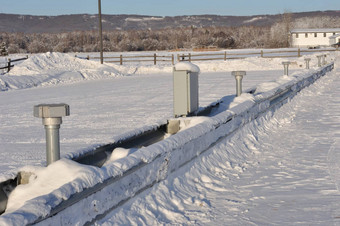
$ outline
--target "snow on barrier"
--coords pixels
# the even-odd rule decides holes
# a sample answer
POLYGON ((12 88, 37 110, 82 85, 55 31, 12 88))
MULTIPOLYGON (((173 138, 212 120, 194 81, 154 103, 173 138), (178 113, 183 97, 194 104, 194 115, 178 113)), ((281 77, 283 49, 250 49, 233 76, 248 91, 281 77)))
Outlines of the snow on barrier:
MULTIPOLYGON (((50 172, 56 171, 62 167, 66 167, 74 174, 80 171, 85 172, 68 183, 64 184, 55 190, 44 195, 26 201, 20 208, 6 211, 0 218, 0 224, 17 225, 27 225, 31 224, 44 225, 89 225, 104 217, 110 212, 123 204, 131 198, 165 179, 172 173, 213 146, 222 139, 230 135, 247 123, 269 111, 274 111, 295 96, 300 90, 309 85, 334 68, 334 62, 321 68, 289 76, 283 76, 274 82, 264 83, 236 98, 230 105, 228 109, 210 117, 189 117, 184 120, 186 126, 177 133, 165 139, 138 150, 124 158, 113 161, 108 160, 102 167, 86 166, 67 159, 62 159, 45 168, 50 172)), ((225 107, 222 100, 215 107, 225 107)))

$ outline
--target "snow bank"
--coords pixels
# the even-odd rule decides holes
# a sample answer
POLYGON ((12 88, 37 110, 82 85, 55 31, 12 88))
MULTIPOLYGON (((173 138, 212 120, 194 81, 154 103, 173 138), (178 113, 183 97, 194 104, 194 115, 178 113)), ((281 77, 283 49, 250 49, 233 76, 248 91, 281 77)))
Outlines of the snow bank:
MULTIPOLYGON (((11 71, 0 76, 0 90, 5 91, 13 89, 21 89, 39 86, 46 86, 60 84, 65 84, 73 83, 85 80, 104 79, 108 79, 123 76, 162 73, 172 73, 173 67, 171 64, 149 65, 138 63, 123 65, 119 65, 111 63, 100 64, 99 62, 76 58, 68 54, 60 53, 54 53, 48 52, 48 53, 32 55, 28 59, 17 64, 11 71)), ((222 72, 240 70, 248 71, 269 70, 283 70, 282 61, 291 60, 290 69, 303 69, 305 64, 303 58, 292 58, 288 59, 276 58, 269 58, 251 57, 251 58, 222 61, 195 61, 196 68, 190 62, 180 62, 175 65, 177 70, 188 69, 195 71, 199 69, 202 73, 211 72, 222 72)), ((317 65, 317 61, 313 56, 310 66, 317 65)))
MULTIPOLYGON (((18 192, 13 192, 13 197, 16 193, 23 194, 24 186, 33 191, 43 190, 41 194, 36 193, 30 197, 39 196, 24 202, 22 195, 18 195, 20 202, 16 203, 11 196, 11 209, 0 217, 0 224, 25 224, 37 222, 43 217, 51 216, 40 224, 44 225, 82 224, 93 221, 98 214, 105 214, 159 181, 165 179, 169 174, 193 159, 224 138, 254 119, 267 110, 271 103, 267 98, 282 90, 290 89, 290 98, 296 94, 299 90, 312 83, 330 69, 331 65, 326 68, 310 73, 295 74, 292 78, 285 76, 270 84, 259 86, 254 95, 245 93, 235 99, 228 110, 212 117, 188 118, 187 128, 168 138, 159 142, 132 152, 122 149, 113 154, 113 159, 101 168, 97 168, 89 166, 80 166, 68 160, 58 161, 43 171, 33 170, 36 177, 31 178, 32 182, 28 185, 18 185, 18 192), (40 189, 41 186, 45 186, 45 181, 54 181, 47 178, 49 174, 51 178, 58 177, 54 172, 58 171, 63 174, 64 169, 72 173, 56 184, 54 188, 40 189), (75 204, 63 210, 63 205, 64 199, 75 204), (53 192, 44 195, 48 190, 53 192), (190 126, 192 120, 194 126, 190 126), (60 213, 56 214, 58 209, 60 213)), ((288 100, 284 99, 281 105, 288 100)))
POLYGON ((37 75, 43 72, 51 70, 55 71, 80 71, 84 69, 97 69, 101 66, 98 63, 90 61, 88 62, 66 54, 54 52, 46 52, 48 53, 33 55, 26 60, 14 67, 8 74, 12 76, 31 75, 37 75))
POLYGON ((37 86, 43 86, 61 83, 71 83, 78 82, 82 80, 100 79, 121 76, 120 72, 114 68, 106 65, 102 65, 96 62, 88 61, 69 56, 70 55, 59 53, 52 53, 48 52, 48 53, 34 55, 18 64, 8 73, 0 77, 0 90, 18 89, 29 88, 37 86))
MULTIPOLYGON (((8 203, 7 207, 6 212, 10 213, 23 206, 26 201, 39 196, 48 194, 54 191, 56 188, 61 187, 65 184, 71 181, 76 181, 77 178, 86 181, 86 184, 91 184, 92 186, 101 181, 102 176, 98 170, 94 167, 90 167, 82 165, 70 160, 66 159, 62 159, 54 163, 45 168, 46 167, 38 167, 34 169, 30 168, 23 168, 24 171, 32 172, 33 170, 34 174, 30 178, 29 184, 19 186, 13 191, 9 197, 8 203)), ((67 199, 67 193, 63 192, 58 194, 59 198, 67 199)), ((81 189, 77 188, 76 183, 73 183, 75 191, 81 191, 81 189)))

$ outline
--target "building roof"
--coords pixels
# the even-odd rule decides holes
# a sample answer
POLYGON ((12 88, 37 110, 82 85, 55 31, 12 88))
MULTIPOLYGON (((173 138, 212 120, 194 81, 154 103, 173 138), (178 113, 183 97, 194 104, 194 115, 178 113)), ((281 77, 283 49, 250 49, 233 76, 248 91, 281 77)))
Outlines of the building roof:
POLYGON ((315 29, 293 29, 289 32, 292 33, 335 33, 333 32, 338 33, 340 32, 340 28, 319 28, 315 29))

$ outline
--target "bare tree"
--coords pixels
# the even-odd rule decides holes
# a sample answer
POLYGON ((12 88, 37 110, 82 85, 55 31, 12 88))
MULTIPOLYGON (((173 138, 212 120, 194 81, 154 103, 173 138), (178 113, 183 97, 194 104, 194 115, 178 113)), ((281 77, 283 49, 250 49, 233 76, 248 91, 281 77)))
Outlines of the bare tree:
MULTIPOLYGON (((155 30, 148 29, 144 30, 136 30, 124 31, 120 30, 103 32, 103 43, 105 51, 144 51, 181 49, 179 48, 190 49, 196 47, 202 47, 215 46, 219 48, 268 48, 289 47, 289 32, 293 27, 304 28, 312 28, 337 27, 340 22, 340 17, 309 17, 293 20, 291 13, 285 12, 279 20, 272 26, 251 26, 229 27, 208 27, 202 28, 193 26, 155 30)), ((73 32, 54 34, 50 33, 38 34, 10 33, 0 33, 0 43, 5 42, 10 53, 25 53, 30 52, 35 53, 51 51, 64 52, 99 52, 97 31, 75 31, 73 32)))

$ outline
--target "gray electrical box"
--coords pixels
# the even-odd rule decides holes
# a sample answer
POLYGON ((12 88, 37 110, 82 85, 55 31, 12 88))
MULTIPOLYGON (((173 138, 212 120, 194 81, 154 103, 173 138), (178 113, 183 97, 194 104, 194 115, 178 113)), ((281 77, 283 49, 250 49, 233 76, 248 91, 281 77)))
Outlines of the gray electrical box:
POLYGON ((176 117, 181 116, 185 116, 197 110, 199 106, 198 81, 198 77, 199 71, 194 71, 194 72, 186 70, 178 70, 177 71, 175 67, 173 73, 174 106, 174 116, 176 117))

